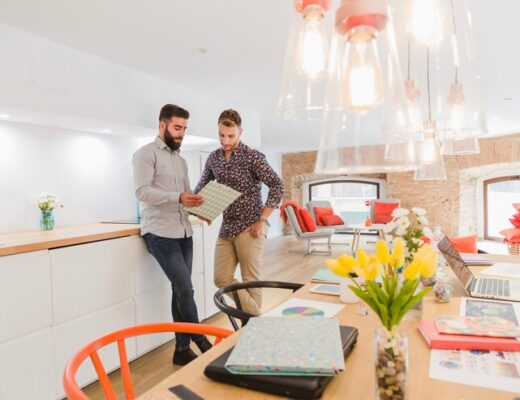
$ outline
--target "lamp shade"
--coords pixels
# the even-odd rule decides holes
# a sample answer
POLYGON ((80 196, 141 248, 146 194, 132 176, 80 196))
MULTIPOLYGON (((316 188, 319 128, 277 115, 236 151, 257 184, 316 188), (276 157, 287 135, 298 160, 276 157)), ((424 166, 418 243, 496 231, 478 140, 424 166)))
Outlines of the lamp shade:
POLYGON ((407 111, 404 88, 391 13, 387 2, 383 0, 343 0, 336 14, 336 31, 331 42, 330 71, 327 82, 324 117, 320 143, 315 169, 317 173, 361 173, 405 171, 415 169, 418 164, 415 154, 413 135, 409 131, 409 116, 407 111))
POLYGON ((291 27, 286 50, 281 93, 278 102, 277 115, 285 120, 306 121, 317 121, 322 119, 323 114, 325 90, 328 71, 330 46, 330 25, 331 21, 327 21, 327 10, 330 4, 328 0, 296 0, 291 27))

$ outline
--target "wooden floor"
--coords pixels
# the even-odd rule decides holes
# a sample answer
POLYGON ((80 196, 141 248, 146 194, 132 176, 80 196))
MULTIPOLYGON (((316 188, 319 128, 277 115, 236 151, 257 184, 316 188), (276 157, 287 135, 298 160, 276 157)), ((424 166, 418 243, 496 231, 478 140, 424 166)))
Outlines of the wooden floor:
MULTIPOLYGON (((274 280, 303 283, 307 283, 317 269, 324 266, 324 261, 331 256, 321 255, 313 255, 303 256, 306 244, 305 242, 297 242, 293 236, 286 236, 268 240, 264 250, 263 271, 263 280, 274 280)), ((173 341, 165 344, 130 363, 134 387, 137 397, 161 381, 181 367, 175 366, 171 362, 174 346, 173 341)), ((263 309, 268 309, 291 294, 284 290, 263 289, 263 309)), ((350 251, 351 235, 336 235, 333 241, 339 243, 332 246, 333 257, 350 251)), ((228 320, 221 312, 203 321, 204 323, 233 329, 228 320)), ((99 384, 96 382, 83 389, 91 399, 105 399, 99 384)), ((119 370, 109 375, 119 398, 124 399, 124 394, 122 389, 119 370)), ((368 236, 362 238, 361 246, 365 247, 364 240, 375 241, 374 237, 368 236)), ((316 246, 316 249, 325 249, 325 246, 316 246)), ((194 347, 195 352, 199 351, 194 347)))

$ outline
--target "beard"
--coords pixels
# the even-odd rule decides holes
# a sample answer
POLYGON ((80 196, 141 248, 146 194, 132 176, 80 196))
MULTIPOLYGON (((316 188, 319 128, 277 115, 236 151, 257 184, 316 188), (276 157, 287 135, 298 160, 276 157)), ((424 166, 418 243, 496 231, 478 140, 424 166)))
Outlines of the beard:
POLYGON ((178 151, 181 146, 182 139, 178 142, 174 139, 173 135, 169 132, 168 128, 166 126, 164 133, 164 137, 166 145, 173 151, 178 151))

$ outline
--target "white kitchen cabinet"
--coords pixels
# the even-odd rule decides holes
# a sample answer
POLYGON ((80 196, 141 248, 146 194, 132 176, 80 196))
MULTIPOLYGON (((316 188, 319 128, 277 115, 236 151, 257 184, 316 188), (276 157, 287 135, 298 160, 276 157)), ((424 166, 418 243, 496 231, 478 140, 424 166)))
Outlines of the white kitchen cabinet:
POLYGON ((0 344, 0 399, 33 400, 37 399, 48 400, 57 398, 55 387, 55 362, 53 340, 51 329, 47 328, 37 332, 22 336, 16 339, 0 344))
MULTIPOLYGON (((64 393, 62 382, 62 374, 67 363, 77 351, 94 340, 108 333, 135 325, 135 312, 133 299, 84 316, 68 322, 54 326, 52 330, 54 338, 56 359, 56 367, 55 382, 57 395, 63 397, 64 393)), ((103 349, 99 353, 107 372, 119 367, 119 359, 117 345, 113 345, 103 349)), ((90 360, 86 360, 82 365, 76 375, 77 382, 83 386, 97 379, 97 375, 90 360)), ((132 359, 136 357, 135 339, 128 339, 126 345, 128 358, 132 359)))
MULTIPOLYGON (((172 322, 171 305, 171 285, 152 289, 145 293, 140 294, 135 296, 135 312, 137 325, 162 322, 172 322)), ((173 333, 160 333, 162 334, 145 335, 138 337, 136 341, 137 349, 137 355, 139 356, 149 351, 174 338, 173 333)))
POLYGON ((222 222, 222 215, 215 219, 210 226, 204 223, 203 230, 203 241, 204 247, 203 251, 204 257, 204 277, 205 297, 204 301, 205 305, 205 319, 213 315, 219 311, 215 305, 213 299, 214 294, 218 289, 214 283, 214 254, 216 242, 222 222))
POLYGON ((49 253, 47 250, 39 251, 1 257, 0 258, 0 343, 19 337, 26 334, 50 327, 52 322, 51 272, 49 253))
POLYGON ((132 298, 134 291, 134 253, 132 247, 133 237, 125 237, 50 250, 52 270, 53 312, 53 324, 59 324, 132 298))
POLYGON ((135 294, 138 295, 146 292, 152 289, 171 285, 168 279, 160 266, 153 256, 148 251, 144 239, 139 236, 134 236, 132 239, 135 260, 134 264, 135 272, 135 294))

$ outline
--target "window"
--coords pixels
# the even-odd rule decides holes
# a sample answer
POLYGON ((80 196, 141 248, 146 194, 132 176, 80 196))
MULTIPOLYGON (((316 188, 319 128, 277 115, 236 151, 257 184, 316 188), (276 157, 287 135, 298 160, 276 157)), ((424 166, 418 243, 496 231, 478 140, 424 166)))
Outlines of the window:
POLYGON ((367 181, 355 180, 335 180, 333 181, 323 181, 309 184, 309 200, 315 201, 320 200, 330 201, 336 214, 340 215, 345 222, 349 224, 363 223, 369 214, 369 208, 364 201, 380 198, 380 183, 367 181))
POLYGON ((487 180, 483 182, 484 206, 484 239, 491 240, 502 241, 503 237, 499 232, 504 229, 512 227, 509 220, 515 212, 511 204, 520 202, 520 176, 510 176, 497 178, 487 180))

